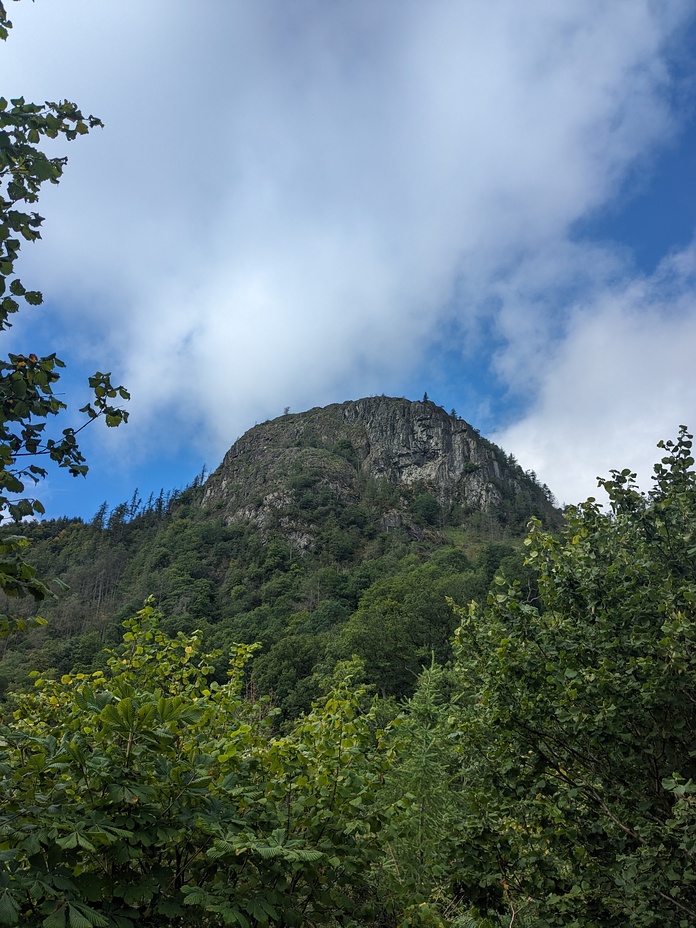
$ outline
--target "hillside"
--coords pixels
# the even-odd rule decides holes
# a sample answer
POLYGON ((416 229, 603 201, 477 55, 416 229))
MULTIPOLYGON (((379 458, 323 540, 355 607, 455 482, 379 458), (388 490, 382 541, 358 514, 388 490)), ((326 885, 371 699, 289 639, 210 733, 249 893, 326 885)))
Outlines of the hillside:
POLYGON ((505 561, 508 573, 522 574, 519 540, 531 514, 553 528, 561 522, 547 490, 466 422, 431 403, 374 397, 281 417, 253 428, 234 444, 215 473, 184 491, 142 504, 137 495, 108 514, 102 509, 89 524, 67 519, 27 525, 34 561, 42 576, 58 578, 69 589, 41 608, 50 625, 8 643, 0 663, 0 684, 11 687, 25 680, 29 671, 89 669, 104 645, 120 637, 120 623, 152 595, 164 614, 167 632, 203 630, 207 646, 227 648, 233 641, 262 643, 264 649, 254 662, 254 685, 274 696, 290 715, 306 708, 337 661, 358 653, 366 663, 366 678, 385 695, 403 696, 411 691, 420 667, 432 658, 448 660, 454 620, 446 595, 460 602, 484 597, 496 568, 505 561))
MULTIPOLYGON (((260 523, 234 509, 249 477, 263 486, 262 450, 273 460, 288 451, 285 428, 271 441, 265 425, 245 441, 255 463, 246 477, 238 470, 239 446, 208 484, 135 512, 130 504, 103 521, 35 525, 36 549, 77 585, 55 610, 47 633, 20 636, 2 664, 6 682, 24 663, 41 671, 29 689, 9 692, 0 708, 3 772, 0 822, 6 859, 3 922, 67 928, 181 925, 353 925, 368 928, 495 928, 512 925, 637 928, 696 924, 693 866, 696 659, 694 649, 696 479, 691 436, 683 426, 677 441, 661 442, 653 492, 641 495, 628 468, 603 481, 610 507, 607 513, 592 500, 568 510, 562 532, 532 531, 523 563, 515 537, 498 521, 495 539, 463 518, 454 526, 413 504, 425 495, 424 484, 366 475, 363 495, 333 493, 325 520, 298 504, 307 487, 286 488, 279 470, 270 492, 254 503, 254 513, 276 513, 260 523), (139 584, 157 590, 162 617, 150 602, 128 621, 119 646, 114 605, 139 584), (337 561, 325 525, 333 520, 351 539, 337 561), (123 566, 110 594, 105 569, 116 562, 123 566), (82 602, 84 629, 68 632, 82 602), (385 513, 400 514, 402 525, 384 525, 385 513)), ((320 467, 310 488, 322 495, 334 471, 320 467)), ((434 479, 427 494, 439 506, 441 487, 434 479)))

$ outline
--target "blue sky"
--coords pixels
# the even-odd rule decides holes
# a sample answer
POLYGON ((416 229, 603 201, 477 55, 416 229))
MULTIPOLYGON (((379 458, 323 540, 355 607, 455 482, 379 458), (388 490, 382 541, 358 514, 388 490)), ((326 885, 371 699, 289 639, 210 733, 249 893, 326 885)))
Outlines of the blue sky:
POLYGON ((74 410, 85 402, 84 380, 94 369, 109 370, 132 390, 131 423, 113 433, 95 426, 84 433, 91 474, 79 482, 53 474, 40 491, 50 515, 90 516, 100 504, 185 485, 206 465, 212 470, 235 439, 255 423, 292 411, 373 394, 430 398, 461 415, 539 475, 563 502, 576 502, 595 492, 597 475, 625 466, 637 469, 647 488, 659 438, 674 436, 681 422, 696 428, 696 24, 691 0, 525 0, 359 0, 331 3, 320 0, 142 0, 100 5, 91 0, 10 3, 15 28, 0 53, 3 94, 36 100, 70 98, 102 118, 106 127, 71 145, 64 181, 43 196, 44 238, 23 253, 22 277, 45 293, 45 307, 25 313, 5 339, 5 351, 56 351, 69 364, 64 396, 74 410))

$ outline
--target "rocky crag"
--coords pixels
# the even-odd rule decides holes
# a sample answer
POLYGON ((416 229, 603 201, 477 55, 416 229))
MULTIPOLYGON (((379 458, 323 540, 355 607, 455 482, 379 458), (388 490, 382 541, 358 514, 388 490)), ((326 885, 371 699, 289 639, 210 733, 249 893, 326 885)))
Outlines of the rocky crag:
POLYGON ((231 447, 219 468, 209 477, 204 490, 204 504, 222 511, 228 524, 245 520, 261 527, 273 525, 294 533, 302 548, 312 544, 312 519, 302 518, 301 509, 312 511, 311 498, 329 494, 347 504, 364 498, 367 485, 392 487, 390 510, 383 512, 382 527, 403 525, 404 513, 418 496, 430 495, 437 505, 440 519, 464 518, 471 513, 486 513, 507 525, 534 514, 553 524, 558 517, 549 489, 538 484, 534 475, 525 473, 510 456, 482 437, 470 424, 429 401, 416 402, 383 396, 376 396, 283 416, 252 428, 231 447))

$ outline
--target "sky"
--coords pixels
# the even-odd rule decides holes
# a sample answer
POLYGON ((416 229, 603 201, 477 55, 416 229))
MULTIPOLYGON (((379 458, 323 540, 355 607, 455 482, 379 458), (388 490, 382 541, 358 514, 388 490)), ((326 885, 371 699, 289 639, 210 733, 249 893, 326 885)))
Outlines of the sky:
POLYGON ((107 370, 131 391, 130 423, 114 431, 96 424, 81 434, 91 470, 84 481, 53 472, 37 492, 50 515, 90 517, 100 505, 186 485, 205 467, 213 471, 233 442, 251 426, 282 414, 376 394, 431 399, 467 420, 545 482, 563 504, 597 494, 597 477, 629 466, 649 490, 657 442, 696 422, 696 12, 692 0, 225 0, 39 0, 7 3, 15 27, 0 51, 1 93, 36 101, 70 99, 103 120, 104 128, 54 150, 70 158, 62 182, 42 193, 43 240, 23 250, 20 271, 25 285, 43 290, 45 305, 23 312, 5 339, 4 352, 57 352, 69 367, 61 386, 71 411, 57 426, 78 425, 89 373, 107 370))

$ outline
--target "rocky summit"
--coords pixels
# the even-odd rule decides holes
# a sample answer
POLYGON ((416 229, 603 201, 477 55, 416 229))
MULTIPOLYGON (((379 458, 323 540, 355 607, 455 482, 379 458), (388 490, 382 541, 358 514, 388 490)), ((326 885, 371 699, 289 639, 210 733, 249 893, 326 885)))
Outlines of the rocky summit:
MULTIPOLYGON (((288 515, 297 501, 297 490, 309 493, 329 492, 347 504, 364 496, 366 483, 385 483, 401 490, 404 506, 418 493, 430 494, 443 512, 458 509, 464 515, 475 512, 490 513, 506 523, 517 513, 526 520, 531 513, 552 521, 557 517, 551 494, 499 447, 483 438, 473 426, 430 401, 411 401, 401 398, 375 396, 283 416, 252 428, 234 444, 205 485, 204 504, 223 510, 227 523, 242 521, 300 529, 288 515)), ((304 543, 311 541, 311 527, 304 525, 304 543)), ((384 515, 386 520, 400 518, 398 510, 384 515)))

